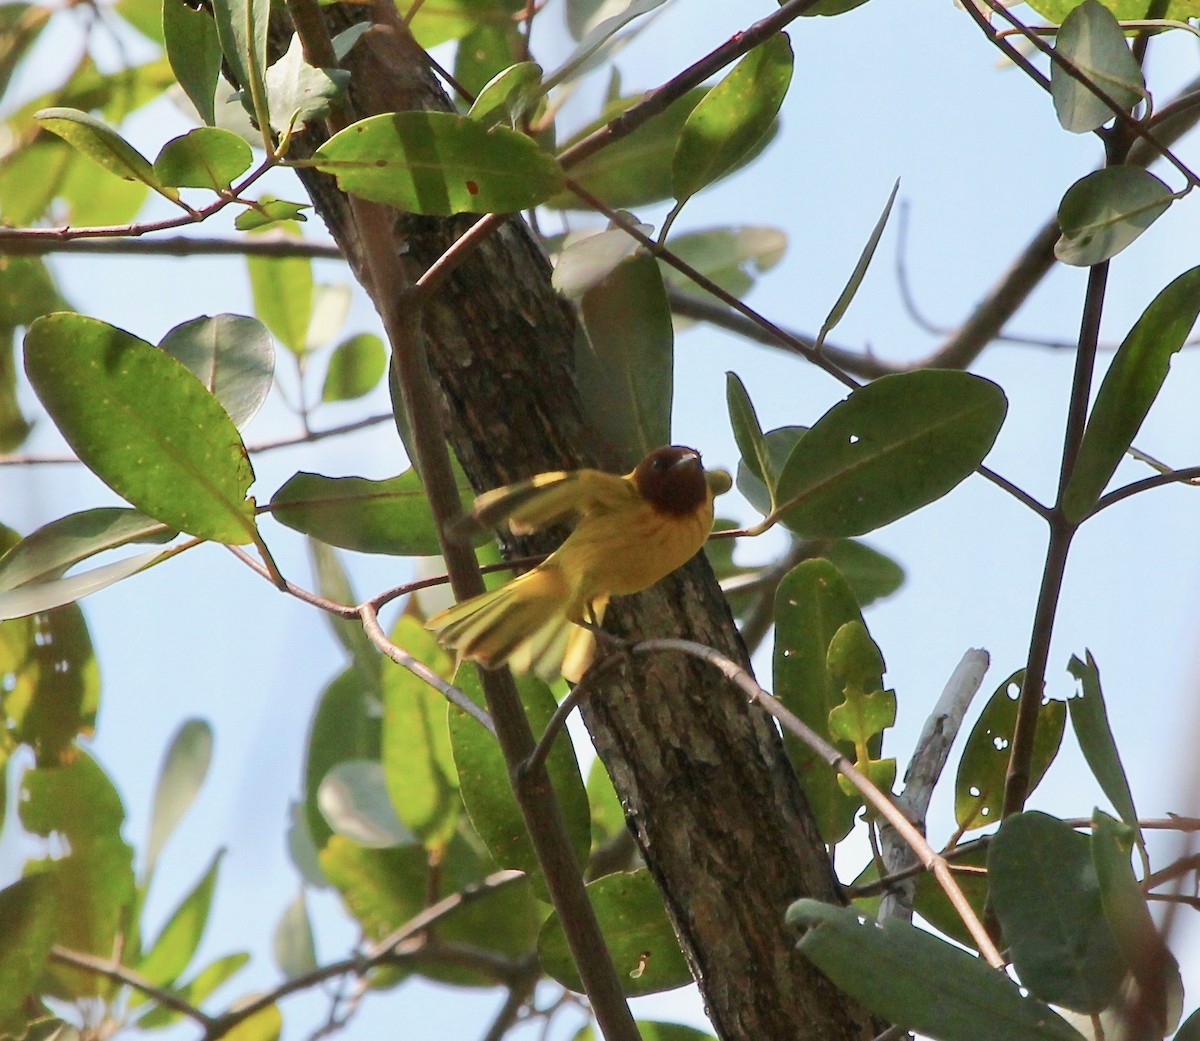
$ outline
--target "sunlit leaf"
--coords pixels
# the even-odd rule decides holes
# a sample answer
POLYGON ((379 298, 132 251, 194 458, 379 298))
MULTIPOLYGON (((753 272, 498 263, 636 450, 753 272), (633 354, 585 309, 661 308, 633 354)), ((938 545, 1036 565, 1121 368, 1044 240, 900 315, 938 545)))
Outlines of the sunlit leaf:
POLYGON ((785 33, 780 32, 752 49, 704 98, 692 111, 683 127, 673 156, 672 175, 673 195, 682 201, 730 172, 770 130, 785 96, 792 77, 793 57, 790 41, 785 33))
POLYGON ((337 346, 331 356, 322 390, 322 400, 327 402, 352 400, 368 393, 377 386, 385 374, 388 358, 386 347, 378 336, 370 333, 362 333, 347 339, 337 346))
POLYGON ((192 889, 179 904, 163 927, 155 941, 138 962, 137 971, 153 984, 160 986, 171 984, 184 972, 194 956, 205 931, 224 850, 218 850, 210 862, 208 868, 192 889))
MULTIPOLYGON (((214 127, 199 127, 167 142, 156 157, 153 168, 155 176, 164 185, 209 189, 218 192, 226 191, 233 181, 250 167, 252 160, 251 148, 242 138, 225 130, 214 127)), ((168 1, 182 7, 182 0, 168 1)))
POLYGON ((773 508, 774 489, 778 472, 773 468, 766 440, 753 405, 740 378, 736 373, 729 371, 726 375, 726 398, 732 430, 744 465, 767 488, 772 500, 768 508, 773 508))
POLYGON ((511 125, 521 116, 541 81, 542 68, 534 62, 524 61, 515 64, 498 73, 483 86, 468 112, 468 116, 489 127, 506 121, 511 125))
POLYGON ((232 421, 200 381, 177 360, 125 331, 84 315, 60 313, 36 320, 25 338, 25 369, 36 392, 77 455, 102 480, 145 514, 201 538, 242 545, 255 537, 254 502, 246 496, 254 476, 247 453, 232 421))
POLYGON ((23 1036, 29 1019, 29 999, 33 996, 54 940, 55 910, 55 887, 53 873, 45 872, 28 876, 0 891, 0 922, 4 922, 4 936, 0 948, 0 1032, 16 1037, 23 1036))
POLYGON ((303 211, 311 208, 311 204, 290 202, 264 195, 236 217, 235 226, 237 230, 246 232, 259 230, 278 223, 299 222, 308 220, 303 211))
MULTIPOLYGON (((272 498, 270 510, 280 523, 341 548, 396 556, 435 555, 440 552, 435 522, 423 487, 415 471, 409 470, 397 477, 381 480, 352 477, 336 478, 301 472, 289 479, 272 498)), ((465 477, 460 474, 459 491, 468 497, 473 494, 465 477)))
POLYGON ((160 182, 148 160, 114 130, 106 124, 85 112, 63 107, 41 109, 35 117, 43 127, 67 141, 70 145, 107 170, 124 179, 144 183, 170 198, 177 198, 177 192, 160 182))
MULTIPOLYGON (((452 748, 461 795, 475 829, 499 866, 527 871, 534 880, 535 891, 545 897, 545 882, 508 777, 504 757, 494 736, 463 711, 451 706, 448 715, 452 748)), ((572 743, 564 730, 556 739, 545 764, 564 816, 573 849, 580 864, 585 864, 590 845, 590 826, 587 796, 572 743)), ((532 677, 520 677, 516 683, 535 735, 542 732, 557 706, 546 684, 532 677)), ((456 673, 456 684, 478 704, 485 704, 476 666, 465 662, 456 673)))
POLYGON ((31 582, 0 593, 0 619, 12 619, 73 605, 76 601, 135 575, 167 557, 169 549, 139 554, 59 579, 31 582))
POLYGON ((411 111, 374 116, 349 126, 317 149, 311 164, 336 177, 341 190, 406 211, 429 215, 460 213, 514 212, 540 204, 562 187, 562 172, 555 159, 522 133, 500 126, 488 129, 474 119, 443 112, 411 111))
MULTIPOLYGON (((172 992, 194 1006, 198 1006, 245 965, 251 957, 245 953, 236 953, 219 958, 197 973, 184 985, 172 988, 172 992)), ((164 1004, 151 1009, 137 1020, 138 1027, 142 1029, 162 1028, 178 1021, 182 1014, 164 1004)))
POLYGON ((291 979, 310 972, 317 967, 315 947, 311 922, 303 888, 287 907, 276 926, 272 944, 275 961, 287 979, 291 979))
MULTIPOLYGON (((294 354, 301 356, 307 351, 307 335, 313 311, 314 285, 311 260, 306 257, 281 257, 247 256, 247 263, 256 314, 266 327, 294 354)), ((298 229, 289 226, 288 233, 299 239, 298 229)))

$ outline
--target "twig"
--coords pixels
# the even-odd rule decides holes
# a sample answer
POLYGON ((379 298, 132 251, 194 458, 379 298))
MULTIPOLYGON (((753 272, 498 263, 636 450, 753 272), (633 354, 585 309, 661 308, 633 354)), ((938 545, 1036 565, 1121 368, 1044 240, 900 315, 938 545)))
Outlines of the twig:
POLYGON ((364 631, 372 643, 394 662, 402 666, 439 691, 449 702, 475 719, 495 736, 497 732, 495 725, 489 713, 478 705, 461 689, 448 682, 408 652, 391 641, 382 630, 374 606, 368 602, 360 606, 357 612, 362 621, 364 631))
POLYGON ((275 258, 301 257, 338 260, 345 259, 337 245, 291 236, 268 233, 238 238, 226 237, 175 236, 152 239, 142 238, 58 239, 45 237, 16 239, 0 237, 0 255, 86 254, 189 257, 230 255, 275 258))
POLYGON ((594 663, 584 674, 580 680, 557 707, 544 729, 529 757, 521 765, 518 772, 522 775, 531 774, 543 768, 553 742, 565 725, 566 720, 578 705, 589 696, 600 678, 608 672, 612 665, 621 661, 620 653, 609 655, 594 663))
POLYGON ((1155 488, 1178 483, 1194 485, 1200 481, 1200 465, 1158 474, 1129 484, 1101 496, 1089 517, 1114 504, 1133 495, 1155 488))
POLYGON ((501 1041, 517 1020, 522 1010, 531 999, 540 976, 540 967, 534 958, 532 964, 523 977, 512 982, 509 986, 507 997, 481 1041, 501 1041))
POLYGON ((195 1021, 207 1030, 211 1029, 216 1021, 189 1002, 175 994, 152 983, 134 970, 116 962, 56 945, 50 949, 50 960, 76 968, 130 987, 144 994, 161 1005, 180 1013, 195 1021))
POLYGON ((735 685, 755 704, 770 714, 787 730, 800 739, 829 765, 843 775, 859 790, 865 801, 902 835, 927 869, 931 870, 970 933, 980 953, 994 968, 1003 969, 1005 962, 954 878, 946 860, 935 851, 889 797, 877 787, 842 754, 761 687, 746 670, 714 649, 692 641, 680 639, 656 639, 641 642, 630 647, 632 654, 646 654, 670 651, 684 653, 711 664, 735 685))

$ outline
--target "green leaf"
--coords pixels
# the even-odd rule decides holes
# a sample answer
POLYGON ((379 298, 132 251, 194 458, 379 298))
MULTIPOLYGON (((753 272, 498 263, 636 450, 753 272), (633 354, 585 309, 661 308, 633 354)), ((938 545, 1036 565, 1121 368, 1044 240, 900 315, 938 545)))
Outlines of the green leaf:
POLYGON ((352 667, 339 674, 322 692, 309 729, 303 772, 305 819, 314 845, 320 850, 333 834, 319 806, 319 788, 325 777, 338 763, 355 760, 378 761, 381 747, 381 723, 378 703, 364 684, 358 670, 352 667))
POLYGON ((793 55, 789 38, 781 31, 755 47, 717 84, 691 112, 683 127, 674 152, 672 167, 672 191, 677 200, 683 201, 731 171, 770 131, 791 81, 793 66, 793 55))
POLYGON ((70 108, 57 107, 39 110, 34 116, 44 128, 65 140, 74 148, 110 172, 126 180, 141 182, 173 200, 178 198, 178 193, 172 188, 161 184, 148 160, 114 130, 106 124, 85 112, 70 108))
POLYGON ((4 924, 4 936, 0 948, 0 1033, 19 1038, 23 1036, 30 1018, 29 1011, 36 1003, 36 988, 54 941, 55 905, 55 881, 53 872, 41 872, 26 877, 0 891, 0 919, 4 924))
MULTIPOLYGON (((611 224, 607 230, 568 236, 564 239, 562 248, 554 260, 552 284, 556 291, 569 299, 577 299, 612 273, 617 266, 640 249, 640 244, 625 229, 611 224)), ((653 226, 634 221, 636 228, 646 235, 653 233, 653 226)))
POLYGON ((1081 446, 1063 497, 1063 509, 1069 520, 1082 521, 1095 505, 1143 423, 1168 374, 1174 355, 1182 348, 1200 313, 1200 266, 1177 277, 1155 297, 1118 348, 1091 409, 1081 446))
POLYGON ((177 534, 160 522, 132 509, 109 507, 74 513, 46 524, 20 541, 0 557, 0 591, 15 589, 26 585, 56 579, 77 563, 105 551, 136 543, 166 543, 177 534))
POLYGON ((543 89, 548 92, 552 87, 578 77, 595 66, 610 49, 608 45, 624 27, 637 18, 649 13, 662 5, 666 0, 631 0, 628 4, 598 22, 591 24, 575 49, 561 66, 548 75, 543 89))
POLYGON ((533 95, 541 84, 542 68, 534 62, 524 61, 510 66, 499 72, 488 81, 478 93, 467 115, 488 127, 506 121, 513 126, 526 109, 533 95))
MULTIPOLYGON (((915 911, 931 925, 967 948, 974 949, 975 941, 966 927, 959 912, 950 901, 945 891, 931 872, 924 872, 917 877, 913 905, 915 911)), ((955 879, 969 903, 981 920, 985 918, 989 890, 986 869, 987 849, 981 848, 954 858, 954 865, 979 870, 956 872, 955 879)))
POLYGON ((282 1017, 276 1004, 271 1004, 240 1021, 223 1034, 223 1041, 278 1041, 282 1030, 282 1017))
POLYGON ((624 810, 610 777, 601 759, 597 757, 590 766, 586 784, 590 813, 593 853, 601 845, 626 830, 626 820, 624 810))
POLYGON ((427 853, 419 844, 381 849, 367 849, 342 836, 333 836, 321 851, 320 862, 322 869, 368 937, 373 940, 380 940, 408 921, 424 907, 428 883, 427 853))
MULTIPOLYGON (((785 426, 768 431, 764 436, 769 467, 777 479, 791 455, 793 450, 808 428, 800 426, 785 426)), ((771 513, 774 507, 772 496, 765 483, 752 472, 743 458, 737 466, 736 486, 753 507, 765 516, 771 513)))
MULTIPOLYGON (((365 633, 359 618, 343 618, 328 612, 323 613, 337 640, 348 653, 365 690, 378 703, 382 703, 381 671, 384 659, 365 633)), ((336 603, 351 605, 359 602, 337 552, 333 547, 309 537, 306 542, 313 565, 318 592, 336 603)))
POLYGON ((638 251, 582 296, 581 307, 587 335, 576 340, 577 377, 587 415, 608 446, 630 467, 659 445, 670 444, 670 425, 673 391, 673 328, 658 263, 646 251, 638 251))
MULTIPOLYGON (((546 898, 545 882, 512 788, 502 752, 496 739, 465 712, 452 706, 448 710, 450 737, 461 796, 474 827, 499 867, 520 869, 530 875, 539 896, 546 898)), ((572 847, 580 865, 586 864, 590 843, 590 824, 587 795, 572 744, 565 730, 557 736, 545 763, 565 820, 572 847)), ((547 686, 534 677, 521 677, 515 681, 534 734, 541 734, 557 706, 547 686)), ((478 704, 485 704, 477 667, 467 662, 457 671, 456 684, 478 704)))
POLYGON ((268 112, 253 100, 258 97, 265 105, 266 92, 265 77, 267 66, 267 41, 270 13, 270 0, 213 0, 212 11, 222 52, 233 74, 232 79, 240 86, 247 111, 259 115, 265 125, 268 112))
POLYGON ((859 606, 864 609, 875 601, 889 596, 900 588, 904 580, 904 569, 890 558, 861 542, 854 540, 836 540, 823 548, 820 555, 834 564, 849 586, 859 606))
MULTIPOLYGON (((714 1041, 713 1035, 705 1031, 680 1023, 652 1021, 639 1019, 634 1022, 643 1041, 714 1041)), ((576 1034, 572 1041, 603 1041, 591 1023, 576 1034)))
MULTIPOLYGON (((785 576, 776 593, 776 631, 773 664, 774 694, 809 727, 841 750, 852 762, 855 757, 854 743, 833 741, 830 726, 830 713, 844 702, 844 694, 828 671, 827 656, 834 635, 848 622, 861 622, 861 614, 848 585, 835 567, 824 559, 804 561, 785 576)), ((843 791, 832 768, 795 736, 785 733, 783 742, 825 843, 837 843, 849 833, 862 798, 843 791)))
POLYGON ((331 357, 322 390, 322 400, 326 402, 352 400, 368 393, 380 382, 386 371, 388 359, 387 349, 379 337, 368 332, 345 339, 334 351, 331 357))
MULTIPOLYGON (((68 765, 28 770, 22 778, 21 821, 29 832, 46 837, 59 832, 71 854, 56 861, 35 863, 35 871, 53 864, 56 914, 55 942, 72 950, 107 958, 113 957, 123 917, 134 896, 131 848, 120 838, 124 814, 117 792, 99 766, 83 752, 68 765)), ((107 994, 113 985, 92 973, 53 965, 48 991, 59 997, 69 998, 107 994)))
POLYGON ((178 529, 206 539, 233 544, 245 544, 255 538, 254 501, 246 497, 254 476, 244 445, 226 413, 191 372, 174 359, 127 332, 82 314, 60 313, 37 319, 25 337, 26 371, 38 396, 79 458, 110 487, 144 513, 178 529))
MULTIPOLYGON (((167 142, 156 157, 153 168, 156 179, 166 185, 207 189, 220 193, 228 190, 234 180, 248 170, 252 162, 252 150, 245 140, 227 130, 207 126, 194 129, 167 142)), ((165 0, 167 5, 176 4, 182 7, 182 0, 165 0)))
POLYGON ((285 910, 276 927, 272 944, 275 961, 286 979, 292 979, 307 974, 317 967, 315 947, 312 928, 304 892, 302 888, 285 910))
POLYGON ((333 833, 347 837, 363 847, 373 849, 412 844, 416 838, 399 818, 389 796, 383 767, 378 761, 344 760, 337 763, 325 774, 318 787, 317 802, 326 822, 333 833))
MULTIPOLYGON (((13 657, 2 671, 3 708, 11 738, 34 749, 40 767, 70 764, 79 752, 74 743, 77 735, 92 736, 100 693, 99 673, 86 623, 80 610, 73 605, 36 613, 30 618, 5 624, 6 641, 13 657)), ((23 590, 2 598, 19 595, 23 590)))
POLYGON ((325 173, 334 174, 342 190, 401 210, 426 215, 447 215, 455 213, 508 213, 536 206, 561 189, 563 174, 556 160, 525 135, 505 127, 486 128, 474 119, 443 112, 410 111, 373 116, 347 127, 317 149, 311 164, 325 173))
POLYGON ((166 53, 175 76, 205 124, 212 126, 217 122, 215 111, 215 94, 221 66, 221 50, 216 23, 210 10, 194 9, 182 0, 164 0, 162 7, 163 31, 166 53))
POLYGON ((281 133, 291 128, 300 129, 309 121, 322 118, 328 114, 332 105, 344 92, 349 82, 350 73, 342 68, 319 69, 307 64, 304 59, 303 48, 298 34, 293 34, 287 52, 267 70, 265 80, 272 128, 281 133))
POLYGON ((776 495, 784 510, 782 521, 790 529, 805 537, 841 537, 863 534, 897 519, 947 494, 978 467, 991 449, 1006 414, 1007 402, 1002 390, 992 382, 961 371, 923 370, 884 377, 857 390, 819 419, 797 444, 781 473, 776 495))
MULTIPOLYGON (((313 311, 314 285, 311 260, 305 257, 279 257, 247 256, 247 263, 256 314, 271 332, 296 356, 303 356, 307 349, 307 335, 313 311)), ((288 233, 299 240, 298 230, 289 226, 288 233)))
POLYGON ((312 311, 305 337, 305 346, 308 351, 318 350, 331 345, 345 323, 353 300, 353 293, 350 285, 345 282, 314 283, 312 311))
MULTIPOLYGON (((444 844, 455 827, 461 807, 444 697, 426 682, 404 668, 386 668, 383 673, 384 706, 381 755, 387 789, 399 818, 432 849, 444 844)), ((393 642, 446 678, 453 676, 454 662, 415 616, 406 613, 399 619, 390 637, 393 642)))
POLYGON ((1042 1002, 1023 995, 1013 981, 975 956, 895 918, 882 926, 851 907, 833 907, 808 898, 795 902, 787 911, 787 923, 808 929, 797 948, 842 990, 890 1023, 940 1041, 1082 1041, 1082 1036, 1042 1002))
POLYGON ((1072 655, 1067 670, 1081 685, 1080 693, 1067 702, 1072 726, 1084 757, 1101 788, 1125 824, 1139 831, 1139 844, 1141 840, 1138 816, 1129 784, 1110 725, 1101 687, 1098 667, 1089 649, 1084 663, 1072 655))
POLYGON ((150 948, 137 963, 137 971, 146 979, 158 986, 171 985, 184 972, 194 956, 204 933, 217 880, 219 866, 225 850, 218 850, 203 875, 174 911, 150 948))
POLYGON ((161 349, 184 364, 220 403, 235 425, 241 430, 258 412, 272 387, 275 360, 274 345, 266 328, 254 318, 230 314, 221 314, 214 317, 201 316, 176 326, 169 331, 160 343, 161 349))
POLYGON ((1180 1018, 1183 989, 1178 963, 1166 947, 1150 913, 1146 896, 1131 867, 1130 854, 1136 835, 1135 831, 1098 810, 1093 813, 1092 855, 1105 917, 1125 966, 1140 987, 1145 1004, 1142 1012, 1154 1020, 1160 1036, 1170 1034, 1180 1018))
POLYGON ((1126 971, 1102 911, 1100 892, 1088 838, 1077 833, 1062 821, 1041 812, 1025 812, 1006 818, 990 844, 987 864, 992 907, 999 920, 1017 973, 1023 985, 1042 1000, 1083 1013, 1098 1013, 1113 1002, 1126 971))
MULTIPOLYGON (((709 88, 696 88, 675 101, 663 112, 645 123, 632 133, 576 163, 569 169, 572 180, 614 208, 637 208, 672 197, 672 165, 677 141, 689 116, 706 94, 709 88)), ((565 143, 564 150, 603 126, 643 99, 642 95, 620 98, 607 105, 598 119, 581 130, 565 143)), ((590 205, 569 191, 563 191, 544 201, 548 207, 559 209, 590 209, 590 205)), ((745 165, 769 140, 769 134, 738 165, 745 165)))
MULTIPOLYGON (((955 783, 955 814, 958 825, 964 831, 986 826, 999 820, 1024 671, 1020 669, 1000 684, 984 708, 969 736, 960 760, 955 783)), ((1046 700, 1040 705, 1032 760, 1030 766, 1030 792, 1035 788, 1057 754, 1065 727, 1066 707, 1062 701, 1046 700)))
MULTIPOLYGON (((1140 65, 1129 49, 1123 30, 1112 13, 1096 0, 1088 0, 1073 9, 1063 22, 1055 40, 1055 53, 1068 61, 1113 100, 1122 110, 1129 111, 1146 96, 1145 82, 1140 65)), ((1064 129, 1077 133, 1091 132, 1114 118, 1113 110, 1091 90, 1066 72, 1058 61, 1051 61, 1050 88, 1057 116, 1064 129)))
MULTIPOLYGON (((787 247, 787 234, 780 229, 768 226, 737 225, 670 236, 669 248, 679 258, 737 297, 742 297, 753 286, 756 276, 774 267, 782 259, 787 247)), ((659 262, 665 282, 671 289, 696 292, 695 288, 687 276, 664 262, 659 262)), ((677 328, 685 320, 676 317, 677 328)))
POLYGON ((890 215, 900 184, 897 179, 881 214, 864 247, 847 283, 823 324, 817 338, 816 349, 820 350, 828 333, 834 329, 846 312, 857 293, 866 274, 890 215))
POLYGON ((1069 188, 1059 205, 1058 220, 1062 234, 1054 249, 1056 258, 1064 263, 1076 266, 1089 266, 1103 262, 1125 249, 1165 212, 1175 199, 1169 187, 1157 177, 1143 169, 1127 166, 1112 166, 1087 174, 1069 188))
POLYGON ((499 19, 475 25, 461 40, 455 54, 454 79, 477 98, 492 79, 517 62, 521 56, 523 41, 516 24, 510 20, 499 19))
POLYGON ((11 590, 0 592, 0 620, 17 618, 65 607, 93 593, 130 577, 167 558, 172 551, 162 550, 136 555, 65 578, 40 582, 32 582, 11 590))
MULTIPOLYGON (((1102 4, 1120 20, 1135 20, 1150 17, 1183 20, 1200 16, 1200 4, 1193 0, 1171 0, 1160 7, 1152 0, 1101 0, 1102 4)), ((1061 24, 1071 11, 1082 4, 1085 0, 1034 0, 1028 5, 1053 23, 1061 24)))
MULTIPOLYGON (((180 987, 172 988, 172 992, 195 1007, 200 1006, 212 993, 245 965, 251 959, 248 953, 235 953, 218 959, 199 972, 186 984, 180 987)), ((166 1006, 158 1006, 151 1009, 136 1022, 140 1029, 154 1029, 167 1026, 180 1020, 182 1014, 166 1006)))
POLYGON ((726 400, 734 437, 741 456, 741 464, 765 486, 771 498, 767 512, 774 509, 774 488, 776 483, 777 473, 773 466, 766 440, 753 405, 740 378, 735 372, 726 371, 726 400))
MULTIPOLYGON (((608 875, 589 884, 587 891, 625 993, 630 998, 677 988, 693 981, 650 871, 642 869, 634 872, 608 875)), ((543 969, 564 986, 580 993, 583 987, 556 913, 543 926, 538 943, 538 953, 543 969)))
POLYGON ((154 793, 149 831, 146 846, 145 880, 148 887, 158 857, 170 836, 194 800, 204 782, 211 762, 213 742, 212 727, 203 719, 193 718, 184 722, 175 733, 163 757, 154 793))
MULTIPOLYGON (((413 469, 394 478, 375 480, 358 477, 334 478, 303 472, 294 475, 272 497, 270 511, 280 523, 332 545, 347 549, 398 556, 435 555, 440 552, 435 523, 422 484, 413 469)), ((459 472, 459 491, 468 496, 473 494, 465 477, 459 472)))
POLYGON ((0 273, 5 291, 0 296, 0 329, 10 331, 16 327, 29 325, 37 318, 54 311, 69 309, 42 257, 0 256, 0 273))
POLYGON ((255 231, 283 222, 307 221, 303 211, 311 208, 311 204, 295 203, 264 195, 236 217, 235 228, 240 231, 248 232, 255 231))

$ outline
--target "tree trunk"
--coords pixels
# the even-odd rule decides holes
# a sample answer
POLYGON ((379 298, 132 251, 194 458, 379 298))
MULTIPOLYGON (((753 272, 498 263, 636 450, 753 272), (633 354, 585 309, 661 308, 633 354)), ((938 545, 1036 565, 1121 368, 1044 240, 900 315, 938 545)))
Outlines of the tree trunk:
MULTIPOLYGON (((802 896, 841 900, 826 853, 774 727, 713 670, 680 654, 636 658, 601 684, 583 708, 584 719, 618 792, 641 851, 657 881, 717 1033, 723 1038, 756 1041, 860 1039, 873 1036, 878 1026, 799 956, 783 920, 787 904, 802 896)), ((481 490, 547 470, 596 464, 589 446, 597 443, 584 420, 573 374, 575 315, 554 293, 546 258, 523 222, 512 218, 451 275, 423 316, 430 363, 443 396, 446 433, 474 486, 481 490)), ((711 570, 702 555, 650 591, 614 602, 605 623, 617 635, 642 637, 679 636, 708 644, 748 666, 745 651, 711 570)), ((386 1, 371 10, 377 25, 357 43, 345 63, 352 73, 350 102, 355 118, 405 109, 452 109, 426 59, 386 1)), ((397 213, 392 231, 409 276, 415 280, 471 222, 470 218, 437 219, 397 213)), ((364 285, 370 287, 347 202, 329 178, 311 171, 300 171, 315 204, 364 285)), ((295 143, 306 152, 321 142, 312 131, 295 143)), ((345 18, 346 4, 326 9, 330 18, 345 18)))

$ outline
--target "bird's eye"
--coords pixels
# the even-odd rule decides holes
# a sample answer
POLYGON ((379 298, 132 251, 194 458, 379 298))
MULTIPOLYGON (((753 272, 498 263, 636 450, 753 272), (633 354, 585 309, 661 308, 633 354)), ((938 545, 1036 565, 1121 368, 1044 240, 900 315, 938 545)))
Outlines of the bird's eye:
POLYGON ((655 470, 660 472, 668 468, 668 462, 666 458, 660 455, 659 457, 655 458, 652 464, 654 470, 655 470))

